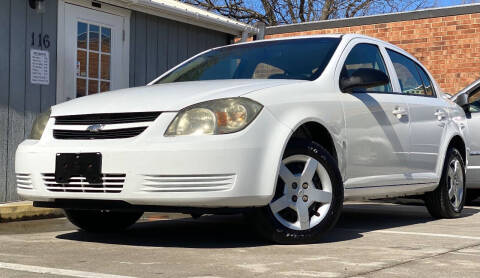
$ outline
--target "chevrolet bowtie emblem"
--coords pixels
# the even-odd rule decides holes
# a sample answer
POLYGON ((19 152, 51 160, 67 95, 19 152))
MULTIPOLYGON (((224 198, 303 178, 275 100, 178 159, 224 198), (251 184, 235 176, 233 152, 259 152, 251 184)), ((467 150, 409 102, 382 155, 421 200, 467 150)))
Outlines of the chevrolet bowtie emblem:
POLYGON ((87 127, 87 131, 95 133, 96 132, 100 132, 98 131, 104 130, 102 129, 106 126, 103 124, 95 124, 87 127))

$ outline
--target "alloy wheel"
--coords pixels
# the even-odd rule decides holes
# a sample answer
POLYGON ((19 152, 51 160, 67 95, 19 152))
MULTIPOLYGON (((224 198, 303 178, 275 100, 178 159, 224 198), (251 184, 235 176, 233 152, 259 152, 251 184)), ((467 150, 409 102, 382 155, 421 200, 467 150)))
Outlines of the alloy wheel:
POLYGON ((306 155, 294 155, 284 159, 281 164, 277 186, 284 190, 276 195, 269 206, 275 218, 283 225, 288 228, 295 230, 307 230, 312 228, 319 224, 325 217, 329 211, 332 200, 332 185, 330 177, 324 166, 318 160, 306 155))
POLYGON ((449 163, 448 174, 448 196, 451 203, 455 210, 459 210, 463 199, 464 191, 464 178, 460 161, 456 158, 449 163))

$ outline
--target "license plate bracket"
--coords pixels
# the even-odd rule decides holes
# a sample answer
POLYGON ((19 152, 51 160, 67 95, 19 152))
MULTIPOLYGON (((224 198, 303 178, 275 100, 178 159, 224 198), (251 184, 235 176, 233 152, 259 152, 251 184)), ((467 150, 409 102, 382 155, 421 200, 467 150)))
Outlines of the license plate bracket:
POLYGON ((58 183, 64 184, 69 182, 70 178, 74 176, 84 177, 88 183, 102 183, 102 176, 101 172, 102 166, 102 153, 57 153, 56 157, 55 180, 58 183))

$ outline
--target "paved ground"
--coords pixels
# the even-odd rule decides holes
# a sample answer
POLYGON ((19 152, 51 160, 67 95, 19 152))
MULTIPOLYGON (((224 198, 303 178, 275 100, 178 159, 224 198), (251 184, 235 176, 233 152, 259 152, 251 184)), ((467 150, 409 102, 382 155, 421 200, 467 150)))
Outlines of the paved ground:
POLYGON ((417 277, 480 277, 480 207, 467 207, 463 218, 452 220, 432 220, 423 207, 375 203, 347 204, 337 228, 320 243, 311 245, 293 246, 273 245, 258 239, 239 216, 219 217, 215 216, 203 217, 197 220, 189 218, 178 219, 179 215, 168 215, 172 220, 162 220, 164 214, 148 214, 143 221, 124 234, 98 236, 79 232, 63 218, 0 224, 0 277, 153 277, 194 277, 198 278, 231 277, 417 277))

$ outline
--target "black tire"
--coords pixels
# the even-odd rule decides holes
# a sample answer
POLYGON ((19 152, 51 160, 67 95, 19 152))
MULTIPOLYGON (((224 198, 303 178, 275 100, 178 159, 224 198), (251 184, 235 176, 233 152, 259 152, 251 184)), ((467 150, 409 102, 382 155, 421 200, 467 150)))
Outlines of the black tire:
POLYGON ((76 226, 84 231, 97 233, 108 232, 115 232, 122 231, 133 225, 143 214, 143 212, 123 212, 117 211, 95 210, 81 210, 65 209, 65 213, 69 221, 76 226))
POLYGON ((469 206, 480 204, 480 199, 478 199, 480 196, 480 189, 469 189, 467 190, 466 201, 466 205, 471 205, 469 206), (477 200, 476 201, 476 202, 473 201, 477 200))
MULTIPOLYGON (((284 159, 297 154, 306 155, 318 161, 326 170, 330 179, 331 183, 332 196, 329 210, 325 214, 323 220, 314 227, 304 230, 295 230, 282 225, 275 217, 269 206, 255 209, 249 216, 255 229, 265 238, 279 244, 301 244, 318 242, 324 234, 334 227, 339 218, 343 207, 344 191, 342 179, 335 159, 321 146, 314 142, 306 140, 294 139, 288 145, 283 156, 284 159)), ((283 190, 286 185, 279 176, 275 196, 283 194, 283 190)), ((311 207, 308 208, 310 214, 311 207)))
POLYGON ((440 182, 437 188, 433 191, 425 194, 425 203, 428 210, 432 217, 440 219, 441 218, 456 218, 460 217, 465 201, 466 196, 465 175, 465 165, 462 157, 459 151, 455 148, 452 147, 448 149, 440 182), (450 165, 455 160, 460 161, 462 180, 463 194, 459 199, 460 204, 456 209, 454 206, 448 192, 449 190, 449 181, 448 172, 450 165))

